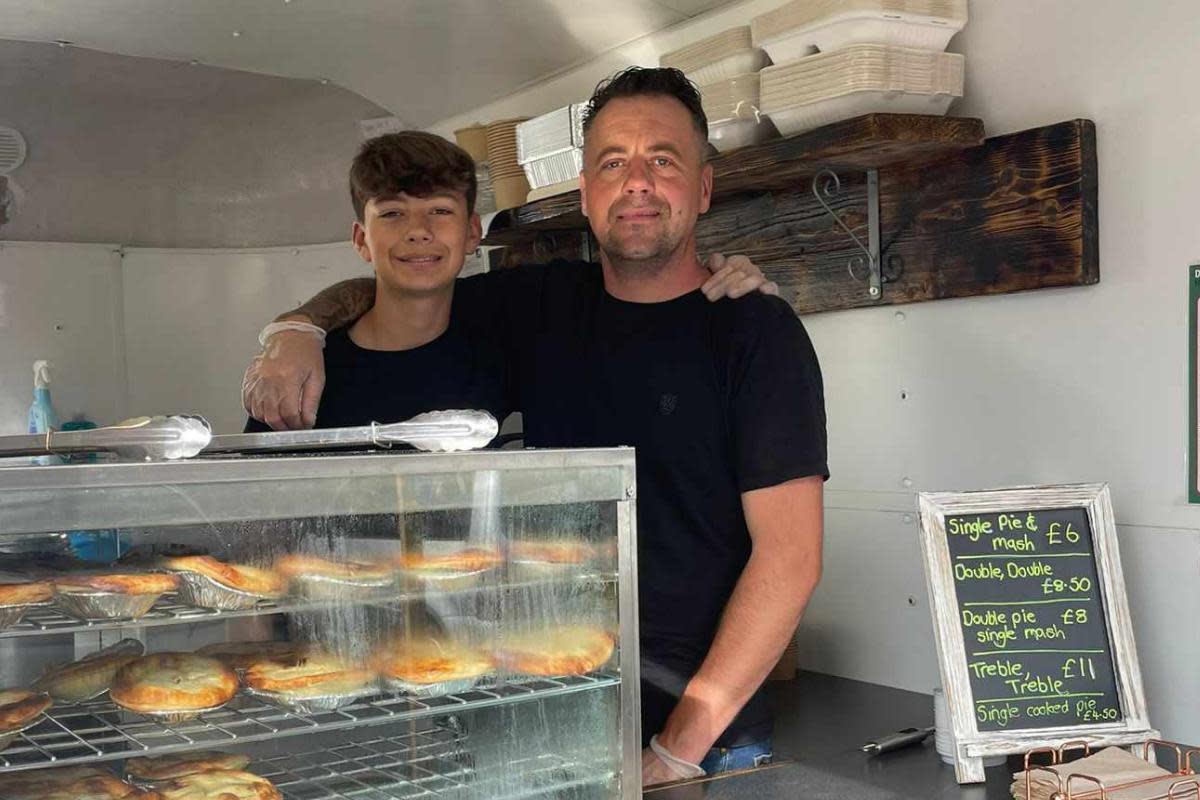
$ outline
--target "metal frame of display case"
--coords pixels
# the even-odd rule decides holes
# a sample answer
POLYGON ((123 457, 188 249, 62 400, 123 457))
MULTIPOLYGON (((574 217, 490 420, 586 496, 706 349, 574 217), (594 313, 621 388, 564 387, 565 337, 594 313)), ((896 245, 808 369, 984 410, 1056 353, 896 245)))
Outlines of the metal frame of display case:
MULTIPOLYGON (((61 532, 328 516, 345 498, 339 488, 362 478, 404 478, 404 507, 397 508, 396 483, 355 482, 353 514, 406 513, 479 507, 476 482, 461 477, 491 472, 489 497, 500 507, 606 502, 616 503, 618 625, 621 659, 619 672, 578 679, 518 682, 500 690, 471 692, 435 703, 371 701, 361 704, 370 711, 359 718, 349 708, 336 720, 306 730, 356 727, 377 720, 379 707, 390 720, 425 718, 452 708, 455 712, 619 684, 621 796, 627 800, 640 796, 641 745, 638 628, 635 461, 631 448, 499 451, 440 454, 402 452, 341 455, 236 458, 210 457, 167 463, 106 463, 82 466, 0 467, 0 538, 61 532), (263 491, 227 492, 230 484, 262 484, 263 491)), ((120 724, 105 724, 121 752, 98 749, 74 732, 64 736, 84 751, 62 758, 39 737, 26 735, 0 756, 0 772, 36 765, 75 763, 205 747, 245 737, 187 736, 157 745, 122 732, 120 724)), ((87 624, 65 622, 39 630, 35 622, 6 633, 24 638, 42 633, 91 629, 87 624)), ((259 711, 262 720, 246 723, 265 738, 272 736, 270 718, 289 716, 275 709, 259 711)), ((187 613, 174 616, 164 605, 165 613, 148 625, 198 621, 187 613)), ((66 708, 68 715, 91 715, 102 720, 107 712, 101 706, 66 708)), ((267 605, 258 610, 227 615, 274 614, 288 609, 286 604, 267 605)), ((195 724, 220 732, 221 726, 201 717, 195 724)), ((230 708, 231 719, 251 718, 234 704, 230 708)), ((55 710, 39 725, 60 726, 55 710)), ((198 619, 219 619, 226 615, 210 611, 198 619)), ((138 619, 121 623, 136 628, 138 619)))

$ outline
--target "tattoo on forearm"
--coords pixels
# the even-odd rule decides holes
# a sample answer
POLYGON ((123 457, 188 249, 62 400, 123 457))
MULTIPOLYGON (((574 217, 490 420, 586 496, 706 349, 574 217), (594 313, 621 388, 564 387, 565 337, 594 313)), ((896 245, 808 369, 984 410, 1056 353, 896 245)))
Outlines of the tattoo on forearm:
POLYGON ((375 297, 375 280, 368 278, 359 278, 342 281, 323 290, 298 308, 276 317, 277 321, 297 315, 306 316, 314 324, 328 331, 348 325, 358 319, 373 306, 375 297))

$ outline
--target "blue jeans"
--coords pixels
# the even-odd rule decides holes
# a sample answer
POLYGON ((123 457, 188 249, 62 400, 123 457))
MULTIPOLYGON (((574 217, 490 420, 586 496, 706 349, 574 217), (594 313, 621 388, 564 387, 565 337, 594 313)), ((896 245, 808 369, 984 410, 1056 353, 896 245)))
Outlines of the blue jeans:
POLYGON ((729 748, 712 748, 699 765, 710 775, 729 771, 747 769, 771 763, 773 756, 773 745, 771 737, 745 745, 729 748))

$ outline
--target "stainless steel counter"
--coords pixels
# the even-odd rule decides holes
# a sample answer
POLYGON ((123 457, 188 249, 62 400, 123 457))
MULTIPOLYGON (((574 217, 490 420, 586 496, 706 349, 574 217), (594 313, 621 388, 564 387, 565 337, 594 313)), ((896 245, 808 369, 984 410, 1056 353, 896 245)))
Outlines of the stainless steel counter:
POLYGON ((793 681, 774 683, 768 688, 776 714, 775 748, 776 766, 703 782, 648 791, 649 800, 833 800, 929 800, 940 797, 955 800, 1000 800, 1008 797, 1012 771, 1008 765, 988 768, 986 784, 959 786, 955 781, 953 768, 943 764, 934 749, 932 735, 924 744, 871 758, 858 750, 866 740, 900 729, 933 725, 932 696, 814 673, 802 673, 793 681))

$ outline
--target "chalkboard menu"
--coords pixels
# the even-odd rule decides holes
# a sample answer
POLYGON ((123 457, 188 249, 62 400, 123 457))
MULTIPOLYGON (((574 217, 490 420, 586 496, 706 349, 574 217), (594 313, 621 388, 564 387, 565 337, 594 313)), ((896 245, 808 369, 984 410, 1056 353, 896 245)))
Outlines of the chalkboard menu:
POLYGON ((958 783, 984 782, 984 759, 1082 740, 1095 747, 1141 743, 1160 736, 1149 722, 1124 582, 1109 489, 1104 483, 919 494, 921 543, 929 589, 940 678, 944 687, 958 783))
POLYGON ((1091 528, 1084 507, 949 516, 944 519, 978 731, 1041 728, 1117 722, 1123 718, 1110 645, 1091 528))

